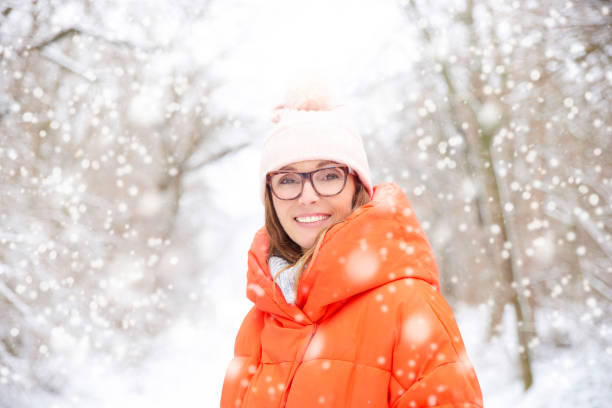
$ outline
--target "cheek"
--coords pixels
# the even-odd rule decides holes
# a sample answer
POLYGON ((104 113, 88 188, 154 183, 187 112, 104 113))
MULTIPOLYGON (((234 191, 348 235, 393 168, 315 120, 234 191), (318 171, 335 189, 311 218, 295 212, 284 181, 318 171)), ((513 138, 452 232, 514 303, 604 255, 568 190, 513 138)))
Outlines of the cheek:
POLYGON ((352 200, 349 199, 348 201, 343 203, 342 211, 342 215, 344 219, 345 218, 351 213, 352 209, 351 202, 352 200))
POLYGON ((273 205, 278 218, 281 222, 283 224, 285 224, 285 221, 288 217, 288 206, 285 202, 278 200, 274 199, 276 200, 273 200, 273 205))
POLYGON ((342 194, 334 204, 334 209, 342 219, 349 215, 352 211, 352 200, 354 192, 350 188, 349 191, 346 191, 346 194, 342 194))

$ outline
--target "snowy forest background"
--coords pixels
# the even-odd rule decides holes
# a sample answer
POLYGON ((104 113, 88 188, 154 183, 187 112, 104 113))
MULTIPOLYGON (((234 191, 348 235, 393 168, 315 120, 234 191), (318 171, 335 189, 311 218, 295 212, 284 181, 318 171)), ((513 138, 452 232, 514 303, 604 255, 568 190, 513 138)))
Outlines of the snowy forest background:
POLYGON ((395 181, 404 188, 435 250, 445 296, 453 308, 482 387, 487 407, 605 407, 612 401, 612 239, 612 4, 606 0, 309 1, 71 0, 0 0, 0 407, 218 407, 225 368, 232 355, 234 336, 250 304, 246 297, 246 253, 254 232, 263 224, 263 209, 257 195, 258 148, 269 127, 269 110, 280 101, 285 81, 304 68, 319 70, 335 81, 343 99, 355 109, 376 182, 395 181))

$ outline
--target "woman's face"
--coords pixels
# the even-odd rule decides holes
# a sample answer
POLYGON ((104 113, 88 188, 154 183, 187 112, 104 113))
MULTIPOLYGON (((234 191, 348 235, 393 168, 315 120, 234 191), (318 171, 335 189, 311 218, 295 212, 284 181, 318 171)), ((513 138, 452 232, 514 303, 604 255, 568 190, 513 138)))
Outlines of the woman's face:
MULTIPOLYGON (((312 247, 319 232, 326 227, 345 219, 352 212, 352 200, 356 189, 354 177, 349 175, 343 190, 335 196, 325 197, 318 195, 309 181, 304 181, 302 194, 298 198, 291 200, 280 200, 272 194, 273 205, 279 220, 284 230, 294 242, 298 244, 304 251, 312 247)), ((322 160, 308 160, 290 164, 280 169, 301 172, 309 172, 319 168, 340 165, 340 163, 322 160)))

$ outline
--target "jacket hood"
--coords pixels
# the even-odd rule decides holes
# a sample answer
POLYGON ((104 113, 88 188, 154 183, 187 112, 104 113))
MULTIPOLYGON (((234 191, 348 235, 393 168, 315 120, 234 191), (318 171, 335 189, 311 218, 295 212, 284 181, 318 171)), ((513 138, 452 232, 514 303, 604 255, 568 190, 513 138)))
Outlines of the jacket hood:
POLYGON ((396 183, 382 183, 375 187, 372 200, 354 211, 343 221, 334 225, 327 231, 319 248, 314 254, 307 267, 300 277, 296 305, 288 304, 278 286, 273 283, 268 267, 269 236, 264 226, 256 233, 248 254, 247 297, 254 302, 257 308, 272 315, 284 325, 295 327, 315 323, 336 310, 350 298, 395 280, 410 278, 424 280, 439 291, 439 280, 437 267, 431 247, 406 196, 396 183))

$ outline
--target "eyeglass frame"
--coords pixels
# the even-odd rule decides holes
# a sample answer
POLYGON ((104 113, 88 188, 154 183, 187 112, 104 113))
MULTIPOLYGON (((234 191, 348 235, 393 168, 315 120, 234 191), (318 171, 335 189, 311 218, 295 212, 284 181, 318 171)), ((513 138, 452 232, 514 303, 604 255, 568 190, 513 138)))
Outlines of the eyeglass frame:
POLYGON ((277 199, 286 201, 298 199, 303 193, 305 183, 304 180, 308 180, 310 182, 311 186, 317 195, 324 197, 332 197, 341 193, 346 186, 348 176, 354 174, 354 171, 349 166, 344 165, 340 166, 335 166, 325 167, 308 172, 300 172, 288 170, 282 170, 269 172, 266 176, 266 183, 269 187, 271 192, 277 199), (345 176, 342 188, 336 194, 328 195, 320 194, 317 190, 312 179, 312 175, 317 172, 329 169, 333 169, 338 168, 343 170, 345 176), (277 174, 291 174, 291 173, 300 175, 302 180, 301 189, 298 195, 292 198, 279 198, 271 184, 271 177, 277 174))

